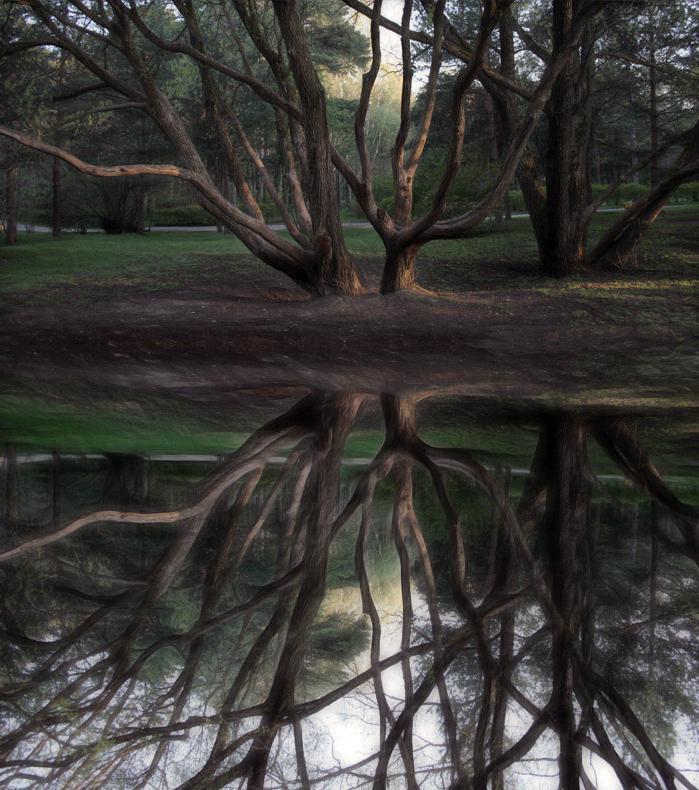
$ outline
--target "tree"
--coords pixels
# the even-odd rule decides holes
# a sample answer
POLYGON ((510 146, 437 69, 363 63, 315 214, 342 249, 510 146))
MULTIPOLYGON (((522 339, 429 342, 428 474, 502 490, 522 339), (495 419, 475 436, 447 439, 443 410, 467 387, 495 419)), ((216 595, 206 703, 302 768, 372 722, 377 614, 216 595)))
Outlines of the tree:
MULTIPOLYGON (((107 8, 101 5, 32 3, 32 22, 24 20, 34 37, 20 35, 5 46, 6 56, 49 44, 68 53, 99 81, 85 86, 85 90, 116 92, 129 106, 145 112, 171 145, 182 164, 173 166, 125 165, 114 168, 88 165, 67 152, 8 130, 6 136, 63 159, 84 172, 103 177, 146 174, 176 176, 193 186, 206 209, 241 238, 259 258, 289 275, 296 283, 312 293, 357 293, 362 289, 359 277, 344 244, 332 172, 330 141, 323 88, 312 60, 307 35, 295 5, 281 3, 274 7, 274 17, 239 2, 237 10, 241 22, 278 83, 279 94, 257 78, 216 61, 207 54, 198 8, 189 2, 178 2, 176 15, 161 7, 115 2, 107 8), (216 73, 252 87, 286 113, 282 140, 291 155, 301 158, 301 179, 292 161, 289 174, 301 229, 290 215, 286 218, 295 241, 291 242, 265 224, 241 174, 238 179, 239 191, 244 197, 245 210, 237 208, 225 198, 206 165, 188 129, 159 82, 159 63, 182 53, 198 67, 204 98, 210 108, 220 146, 235 177, 239 144, 254 159, 254 153, 212 74, 216 73), (286 49, 286 53, 267 44, 267 23, 280 37, 278 43, 286 49), (181 23, 185 24, 188 38, 166 40, 181 23), (236 144, 229 131, 229 121, 240 139, 236 144)), ((264 180, 264 169, 258 157, 255 163, 264 180)), ((274 185, 268 179, 264 187, 274 194, 274 185)), ((251 67, 242 54, 243 68, 251 67)))
POLYGON ((413 2, 405 2, 401 24, 396 24, 381 16, 381 3, 376 3, 370 8, 358 0, 346 0, 347 5, 371 18, 372 67, 365 76, 356 121, 357 145, 362 163, 361 179, 353 187, 364 212, 381 237, 387 250, 382 282, 382 293, 414 285, 416 256, 421 245, 436 239, 465 238, 502 203, 540 117, 563 70, 574 68, 570 62, 589 22, 601 9, 595 4, 581 10, 562 33, 559 48, 531 90, 511 77, 490 67, 486 61, 492 32, 511 6, 511 2, 487 2, 478 16, 477 31, 470 39, 447 18, 445 2, 421 3, 432 24, 431 32, 411 29, 413 2), (447 216, 448 199, 461 164, 466 140, 466 94, 477 79, 494 82, 505 95, 514 93, 525 98, 526 108, 521 118, 511 117, 510 133, 498 174, 475 207, 456 217, 447 216), (400 34, 401 42, 403 83, 400 126, 393 145, 394 216, 377 206, 372 193, 370 163, 363 142, 363 121, 381 60, 380 31, 383 27, 400 34), (451 132, 442 172, 429 208, 420 218, 413 218, 415 177, 432 127, 441 71, 446 54, 460 63, 451 94, 451 132), (411 147, 407 147, 410 124, 410 102, 414 69, 411 47, 414 40, 430 46, 428 81, 422 96, 422 114, 416 126, 411 147))
MULTIPOLYGON (((44 76, 49 55, 45 51, 26 52, 13 59, 0 59, 0 123, 11 125, 21 124, 30 129, 38 127, 44 114, 47 94, 44 76)), ((3 188, 5 227, 5 242, 10 245, 17 243, 17 229, 20 193, 20 174, 22 166, 31 159, 31 152, 4 140, 0 150, 0 167, 5 173, 3 188)), ((22 25, 15 26, 11 9, 3 10, 2 29, 3 36, 21 34, 24 29, 22 25)))
MULTIPOLYGON (((651 89, 650 155, 639 163, 636 155, 601 195, 593 199, 591 184, 594 150, 601 142, 593 140, 593 133, 602 134, 609 116, 619 99, 602 102, 606 73, 614 68, 613 80, 618 89, 618 63, 620 59, 645 63, 642 43, 629 29, 630 20, 637 16, 633 4, 609 4, 598 17, 589 19, 582 36, 566 66, 557 78, 546 112, 546 138, 541 155, 532 150, 521 160, 517 175, 538 243, 540 261, 545 272, 558 276, 580 271, 587 266, 609 265, 622 266, 629 259, 645 229, 652 223, 677 187, 699 175, 699 126, 688 124, 684 115, 665 143, 666 150, 674 145, 674 158, 661 179, 658 168, 659 149, 657 124, 652 120, 657 114, 657 89, 651 89), (596 209, 627 179, 649 164, 651 168, 651 192, 630 206, 591 251, 587 247, 589 226, 596 209), (626 40, 626 53, 632 48, 634 55, 619 53, 618 39, 626 40)), ((557 58, 566 45, 565 40, 575 19, 590 5, 576 0, 556 0, 552 6, 550 31, 546 31, 547 8, 534 5, 529 20, 530 31, 509 12, 503 15, 499 28, 500 48, 500 71, 511 79, 515 74, 515 39, 545 66, 557 58)), ((503 138, 511 139, 518 112, 510 96, 486 78, 484 84, 496 102, 503 138)), ((687 95, 680 79, 676 93, 687 95)), ((678 3, 674 10, 676 19, 678 9, 688 4, 678 3)), ((635 87, 630 92, 634 101, 638 91, 635 87)), ((634 133, 631 146, 638 145, 634 133)), ((681 49, 683 37, 679 35, 678 42, 681 49)))
POLYGON ((359 0, 343 0, 346 8, 368 18, 370 57, 354 109, 354 150, 349 150, 344 127, 334 135, 333 120, 346 126, 346 112, 329 112, 323 79, 326 69, 359 69, 365 60, 362 38, 346 15, 334 13, 328 0, 317 0, 308 8, 295 2, 235 0, 216 6, 185 0, 170 5, 121 0, 56 4, 35 0, 13 11, 20 18, 3 50, 7 58, 47 45, 62 50, 97 82, 83 83, 82 96, 89 95, 100 112, 135 111, 145 115, 169 143, 178 163, 96 165, 8 127, 2 134, 100 177, 146 174, 177 178, 193 187, 203 208, 237 235, 259 259, 283 272, 311 294, 358 294, 364 289, 342 233, 337 170, 352 191, 361 210, 383 242, 385 253, 381 290, 386 293, 416 285, 416 261, 421 246, 435 239, 464 239, 502 206, 515 176, 522 188, 538 241, 542 266, 550 274, 563 275, 599 261, 623 262, 676 187, 697 174, 697 129, 684 127, 672 140, 676 157, 646 200, 633 205, 590 253, 586 247, 588 227, 597 205, 589 185, 594 133, 602 113, 595 103, 596 74, 612 31, 628 23, 625 13, 638 4, 575 0, 526 3, 528 29, 516 18, 510 0, 457 4, 448 10, 445 2, 405 0, 400 23, 383 17, 381 1, 369 6, 359 0), (377 200, 375 156, 368 134, 371 105, 383 67, 382 30, 399 35, 401 72, 398 127, 390 149, 392 201, 377 200), (467 121, 474 111, 473 93, 479 82, 492 98, 498 130, 492 156, 498 166, 472 206, 455 210, 452 196, 460 171, 483 139, 467 121), (418 174, 431 137, 444 139, 441 167, 429 199, 414 200, 418 174), (203 113, 198 120, 174 90, 181 76, 191 84, 196 79, 203 113), (449 103, 450 124, 434 114, 447 71, 454 71, 449 103), (273 230, 265 220, 262 193, 281 217, 292 240, 273 230), (414 102, 415 72, 420 62, 427 79, 418 102, 414 102), (220 163, 232 180, 239 205, 228 194, 220 163), (269 145, 277 151, 279 162, 270 168, 269 145), (117 95, 118 104, 103 105, 100 98, 117 95), (495 66, 492 39, 497 29, 498 51, 495 66), (255 133, 259 123, 271 132, 255 133))
MULTIPOLYGON (((391 154, 394 183, 394 215, 377 205, 373 192, 373 171, 366 136, 368 109, 381 64, 381 5, 359 8, 371 18, 371 62, 363 80, 354 120, 359 172, 332 146, 324 89, 297 5, 275 1, 269 6, 233 2, 238 21, 230 33, 245 30, 245 43, 241 43, 240 70, 217 58, 218 41, 209 35, 205 9, 185 0, 176 4, 176 15, 161 7, 117 0, 108 5, 68 3, 59 7, 38 1, 31 3, 32 37, 21 35, 4 47, 6 55, 49 44, 65 51, 100 81, 96 89, 116 92, 132 106, 147 114, 172 146, 182 164, 106 167, 88 165, 70 154, 8 129, 2 133, 24 144, 60 157, 85 172, 104 177, 143 173, 168 175, 185 180, 196 189, 203 206, 235 233, 261 259, 288 275, 311 293, 357 293, 362 290, 359 275, 344 243, 332 163, 348 182, 364 212, 385 243, 386 257, 381 290, 387 292, 415 284, 415 259, 420 246, 435 238, 461 238, 483 221, 502 200, 567 53, 545 73, 516 134, 495 184, 475 210, 451 220, 442 219, 464 146, 465 120, 463 97, 482 69, 493 28, 509 2, 488 2, 481 11, 472 49, 460 38, 461 55, 469 62, 459 71, 452 97, 453 118, 450 150, 430 208, 420 218, 413 218, 414 180, 434 119, 435 97, 447 27, 444 2, 434 6, 427 98, 412 141, 409 146, 413 73, 412 2, 406 2, 400 26, 403 76, 400 123, 391 154), (287 152, 287 168, 294 215, 283 216, 294 241, 290 242, 267 227, 237 164, 238 144, 254 162, 268 193, 280 208, 284 204, 231 107, 225 89, 231 82, 245 85, 274 110, 281 147, 287 152), (164 89, 157 67, 174 56, 186 56, 199 70, 202 93, 222 152, 238 187, 245 210, 235 207, 223 196, 194 139, 164 89), (265 70, 264 80, 257 76, 245 50, 250 47, 265 70), (273 30, 278 46, 270 45, 269 30, 273 30), (173 35, 176 28, 187 35, 173 35)), ((580 37, 583 24, 576 24, 571 38, 580 37)))
MULTIPOLYGON (((0 780, 7 784, 33 783, 147 786, 160 777, 183 788, 224 787, 239 779, 252 789, 285 784, 288 777, 333 788, 345 775, 384 788, 393 778, 416 790, 426 775, 450 787, 503 788, 509 767, 535 770, 539 745, 548 766, 556 758, 562 788, 593 787, 583 748, 605 761, 623 786, 659 788, 688 785, 683 770, 672 765, 672 737, 679 711, 696 718, 697 639, 695 617, 699 553, 697 507, 681 501, 652 464, 626 420, 570 411, 539 413, 536 447, 517 499, 508 469, 490 470, 470 449, 429 445, 420 437, 419 397, 380 396, 384 441, 375 457, 346 477, 347 496, 340 486, 345 443, 370 395, 315 391, 261 427, 213 469, 177 509, 154 508, 146 490, 144 458, 110 456, 99 510, 94 511, 94 492, 80 486, 81 506, 62 522, 46 509, 43 489, 21 511, 44 523, 0 550, 3 646, 0 652, 0 704, 5 718, 0 740, 0 780), (349 638, 350 653, 339 653, 319 683, 319 657, 313 654, 336 557, 342 556, 341 587, 355 587, 368 640, 349 638), (364 758, 355 764, 323 763, 321 749, 309 748, 314 716, 344 702, 352 717, 364 715, 376 727, 362 730, 364 758), (621 497, 587 451, 593 441, 644 491, 643 524, 637 536, 621 528, 640 501, 621 497), (391 554, 392 609, 382 615, 373 554, 391 554), (400 632, 400 646, 386 652, 386 623, 400 632), (417 726, 432 711, 425 740, 417 726), (399 670, 388 684, 383 673, 399 670)), ((44 473, 39 486, 56 482, 44 473)), ((521 416, 531 428, 532 411, 521 416)))

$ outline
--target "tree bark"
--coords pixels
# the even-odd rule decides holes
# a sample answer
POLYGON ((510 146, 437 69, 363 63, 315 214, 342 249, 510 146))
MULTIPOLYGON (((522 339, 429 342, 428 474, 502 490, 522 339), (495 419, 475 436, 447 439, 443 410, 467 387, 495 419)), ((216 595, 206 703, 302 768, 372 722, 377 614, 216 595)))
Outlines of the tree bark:
MULTIPOLYGON (((586 215, 589 173, 587 161, 590 116, 589 71, 592 60, 592 45, 587 34, 580 53, 570 59, 554 84, 549 104, 549 136, 546 167, 547 236, 542 264, 545 273, 558 277, 565 276, 581 268, 584 262, 588 222, 584 219, 586 215)), ((553 53, 555 57, 572 28, 574 18, 581 0, 553 0, 553 53)))
POLYGON ((385 259, 380 289, 381 294, 392 293, 399 290, 413 289, 416 285, 416 263, 418 251, 418 245, 412 245, 398 253, 388 252, 385 259))
POLYGON ((553 438, 550 447, 550 468, 552 472, 549 479, 544 527, 549 545, 549 567, 552 603, 560 617, 560 622, 552 622, 551 660, 552 664, 552 714, 559 736, 560 750, 559 759, 560 787, 564 790, 578 790, 580 779, 579 771, 581 747, 576 738, 576 722, 574 701, 575 647, 581 625, 584 606, 584 586, 581 582, 585 563, 584 545, 587 515, 590 497, 590 485, 586 479, 586 430, 579 417, 565 414, 551 418, 550 430, 553 438))
POLYGON ((330 136, 324 88, 314 67, 303 23, 293 0, 273 0, 274 8, 286 48, 292 73, 298 89, 303 115, 302 123, 308 159, 305 190, 311 214, 315 244, 317 269, 315 275, 316 286, 319 294, 338 293, 352 295, 361 293, 363 288, 359 273, 350 256, 345 244, 332 168, 330 136))
MULTIPOLYGON (((546 197, 544 187, 535 156, 531 151, 525 149, 517 169, 517 180, 523 195, 524 204, 534 231, 541 260, 545 257, 547 232, 546 209, 546 197)), ((516 133, 517 122, 515 102, 512 94, 490 79, 485 78, 482 83, 493 101, 496 118, 498 148, 502 157, 511 143, 516 133)), ((500 74, 512 82, 516 81, 514 34, 514 19, 512 11, 509 7, 502 14, 499 22, 500 74)), ((511 207, 508 193, 506 200, 506 218, 511 219, 511 207)))
POLYGON ((6 231, 5 236, 7 245, 13 245, 17 243, 17 222, 18 200, 17 192, 18 188, 17 183, 18 175, 16 166, 10 166, 6 171, 6 231))
POLYGON ((654 30, 651 29, 650 34, 649 74, 650 92, 650 138, 651 146, 650 181, 651 189, 658 185, 659 179, 658 109, 657 94, 657 73, 655 39, 654 30))
POLYGON ((301 518, 306 526, 305 547, 302 563, 301 584, 292 610, 286 635, 265 705, 267 710, 258 736, 254 740, 245 760, 249 771, 249 788, 259 790, 264 788, 269 755, 277 729, 282 719, 294 707, 296 687, 306 654, 310 630, 325 595, 331 540, 331 527, 339 507, 339 492, 343 449, 361 404, 361 396, 350 394, 319 396, 317 436, 313 448, 312 464, 301 507, 301 518))
POLYGON ((699 160, 694 165, 678 170, 665 178, 647 195, 637 201, 623 213, 619 219, 603 234, 589 257, 590 264, 613 268, 621 268, 631 260, 641 236, 653 224, 676 189, 683 183, 699 176, 699 160))

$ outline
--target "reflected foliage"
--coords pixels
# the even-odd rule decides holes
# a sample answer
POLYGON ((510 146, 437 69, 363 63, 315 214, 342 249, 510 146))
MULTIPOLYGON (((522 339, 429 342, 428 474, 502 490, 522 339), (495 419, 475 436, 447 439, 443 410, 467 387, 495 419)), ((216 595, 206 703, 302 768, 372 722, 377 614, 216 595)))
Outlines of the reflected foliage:
POLYGON ((692 788, 691 744, 696 742, 698 512, 665 481, 639 442, 633 421, 585 412, 530 413, 511 422, 535 426, 537 442, 528 470, 511 469, 464 447, 436 447, 421 439, 419 417, 426 404, 386 394, 379 400, 358 393, 315 392, 255 431, 239 449, 215 463, 112 455, 99 459, 27 458, 8 447, 3 466, 2 611, 0 781, 10 787, 441 787, 459 788, 578 787, 692 788), (346 444, 351 432, 373 415, 380 418, 383 444, 374 458, 347 459, 346 444))

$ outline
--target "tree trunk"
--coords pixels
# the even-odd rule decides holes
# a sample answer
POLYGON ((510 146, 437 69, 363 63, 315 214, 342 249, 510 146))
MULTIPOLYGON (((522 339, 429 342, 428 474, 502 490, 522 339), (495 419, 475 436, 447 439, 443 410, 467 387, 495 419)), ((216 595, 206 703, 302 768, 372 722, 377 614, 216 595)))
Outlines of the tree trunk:
POLYGON ((550 449, 550 473, 544 526, 549 546, 549 567, 552 602, 556 612, 560 614, 561 622, 552 622, 551 660, 552 664, 552 715, 559 736, 560 750, 559 759, 560 787, 564 790, 579 790, 580 746, 576 739, 576 724, 574 700, 575 648, 577 637, 580 631, 585 603, 582 580, 582 575, 586 565, 584 546, 587 516, 590 498, 590 485, 586 479, 586 452, 585 429, 580 419, 570 415, 552 417, 550 428, 553 438, 550 449))
POLYGON ((649 72, 650 94, 650 140, 651 144, 650 179, 650 184, 651 188, 657 186, 659 179, 658 126, 657 78, 656 53, 654 31, 651 29, 650 38, 649 72))
MULTIPOLYGON (((483 97, 483 104, 488 126, 488 136, 490 139, 490 157, 495 166, 501 163, 503 151, 503 141, 504 137, 500 132, 497 120, 497 112, 495 104, 495 100, 492 95, 486 93, 483 97)), ((494 213, 494 220, 496 228, 501 226, 505 218, 506 204, 508 201, 509 191, 504 200, 502 205, 497 207, 494 213)))
MULTIPOLYGON (((590 64, 592 60, 591 43, 588 35, 581 48, 586 52, 571 58, 561 72, 553 87, 549 104, 549 136, 546 169, 547 237, 542 265, 545 273, 558 277, 565 276, 578 270, 584 263, 588 223, 585 219, 587 204, 589 172, 587 161, 589 142, 590 100, 588 81, 590 64)), ((553 58, 557 55, 572 27, 581 0, 555 0, 553 4, 553 58)))
POLYGON ((293 0, 274 0, 274 9, 285 44, 295 82, 298 87, 300 103, 303 111, 303 129, 308 160, 305 188, 312 220, 317 262, 315 280, 319 295, 338 293, 352 295, 361 293, 363 288, 359 274, 345 245, 331 159, 330 136, 324 88, 314 67, 303 23, 293 0))
POLYGON ((54 156, 52 166, 52 236, 55 238, 60 238, 62 234, 62 225, 61 210, 62 206, 61 185, 61 177, 60 160, 54 156))
POLYGON ((589 257, 590 264, 613 268, 620 268, 629 263, 644 232, 653 224, 676 189, 683 183, 699 175, 699 164, 691 168, 679 170, 663 179, 649 194, 638 200, 622 214, 602 236, 589 257))
POLYGON ((135 222, 134 225, 135 232, 141 234, 145 233, 146 217, 147 192, 145 186, 139 184, 136 188, 134 198, 135 202, 134 211, 135 222))
POLYGON ((6 172, 6 211, 7 215, 6 222, 6 245, 13 245, 17 243, 17 213, 18 209, 17 184, 17 170, 16 166, 10 166, 6 172))
POLYGON ((294 706, 296 689, 307 651, 310 630, 325 595, 330 554, 332 524, 339 510, 340 482, 343 450, 361 404, 361 396, 351 393, 339 395, 318 395, 317 431, 312 451, 311 468, 299 516, 306 529, 304 554, 302 559, 300 587, 289 619, 289 624, 266 702, 267 711, 262 719, 259 735, 255 738, 245 759, 249 766, 248 788, 259 790, 265 787, 268 758, 279 724, 294 706))
POLYGON ((414 244, 398 253, 387 252, 381 281, 380 292, 384 294, 392 293, 396 291, 413 289, 416 285, 416 263, 418 247, 414 244))
MULTIPOLYGON (((222 195, 227 199, 229 198, 228 179, 228 174, 226 171, 226 166, 217 161, 215 168, 216 181, 222 195)), ((225 233, 225 227, 221 222, 217 220, 216 225, 216 233, 225 233)))
MULTIPOLYGON (((517 180, 523 195, 524 204, 534 231, 541 261, 545 258, 547 233, 546 208, 546 198, 543 183, 535 157, 531 151, 524 151, 517 170, 517 180)), ((487 79, 483 83, 493 101, 497 122, 498 146, 501 152, 506 151, 516 133, 517 121, 515 104, 512 95, 487 79)), ((514 21, 512 10, 508 8, 502 13, 499 23, 500 58, 500 74, 516 82, 514 35, 514 21)), ((508 192, 506 199, 507 220, 511 218, 511 209, 508 192)))

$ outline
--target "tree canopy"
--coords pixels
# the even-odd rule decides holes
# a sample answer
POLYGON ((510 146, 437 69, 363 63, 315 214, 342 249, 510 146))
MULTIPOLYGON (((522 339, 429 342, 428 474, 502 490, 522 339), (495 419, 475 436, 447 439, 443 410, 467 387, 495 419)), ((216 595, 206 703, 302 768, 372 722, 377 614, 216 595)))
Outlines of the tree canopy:
POLYGON ((623 265, 675 189, 699 176, 699 128, 696 121, 696 6, 685 0, 660 5, 636 0, 506 0, 402 3, 400 20, 385 16, 381 0, 370 5, 358 0, 250 0, 151 2, 128 0, 57 2, 33 0, 4 9, 0 65, 7 94, 1 135, 99 178, 167 177, 186 183, 212 218, 238 236, 255 255, 312 294, 359 294, 365 289, 343 236, 342 207, 349 199, 380 237, 385 250, 382 293, 415 286, 419 248, 434 239, 467 239, 478 226, 507 207, 510 189, 517 184, 533 225, 543 270, 558 276, 592 266, 623 265), (592 250, 586 245, 590 219, 608 194, 642 177, 649 183, 592 250), (281 219, 285 233, 271 228, 270 217, 281 219))

